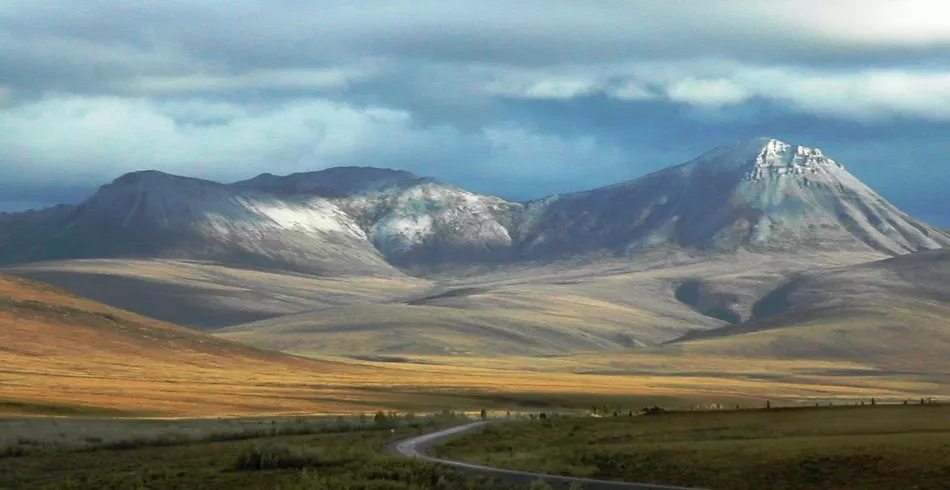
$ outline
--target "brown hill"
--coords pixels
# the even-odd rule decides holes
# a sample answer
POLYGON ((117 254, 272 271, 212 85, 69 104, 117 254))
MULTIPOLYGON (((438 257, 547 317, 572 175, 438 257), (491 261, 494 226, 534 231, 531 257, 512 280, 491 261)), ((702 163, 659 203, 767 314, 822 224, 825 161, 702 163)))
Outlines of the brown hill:
MULTIPOLYGON (((710 381, 706 378, 679 380, 667 386, 650 378, 533 372, 529 369, 492 369, 443 365, 307 359, 251 347, 151 319, 71 295, 42 283, 0 275, 0 413, 115 416, 207 416, 348 413, 366 413, 381 409, 408 411, 438 411, 444 408, 463 409, 533 407, 568 404, 584 408, 591 399, 641 404, 653 397, 706 399, 710 381)), ((762 387, 732 382, 718 389, 733 398, 762 387)))
POLYGON ((894 370, 932 374, 950 372, 950 362, 945 354, 950 351, 950 250, 937 250, 906 255, 884 260, 826 271, 805 273, 767 295, 754 306, 752 321, 688 335, 669 347, 692 352, 779 358, 855 360, 894 370))
POLYGON ((73 296, 45 284, 0 275, 0 407, 56 407, 63 413, 95 413, 98 409, 142 415, 206 415, 356 411, 367 405, 387 406, 386 395, 362 396, 355 393, 349 380, 355 377, 370 380, 383 372, 375 367, 304 359, 230 342, 73 296))
POLYGON ((341 305, 386 301, 418 294, 429 286, 429 281, 407 277, 394 278, 367 276, 322 277, 277 270, 230 267, 213 262, 152 259, 92 259, 33 263, 1 269, 6 274, 47 283, 83 297, 153 318, 200 330, 204 330, 341 305))

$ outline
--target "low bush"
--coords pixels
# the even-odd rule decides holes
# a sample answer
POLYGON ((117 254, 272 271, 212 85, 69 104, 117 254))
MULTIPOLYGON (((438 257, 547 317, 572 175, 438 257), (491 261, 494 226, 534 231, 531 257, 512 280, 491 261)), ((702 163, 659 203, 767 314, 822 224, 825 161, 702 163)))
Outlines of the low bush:
POLYGON ((233 468, 240 470, 298 469, 331 466, 344 466, 353 461, 366 457, 366 455, 356 454, 352 451, 335 451, 331 454, 319 447, 298 446, 281 443, 273 443, 271 444, 256 444, 248 447, 238 455, 233 468))

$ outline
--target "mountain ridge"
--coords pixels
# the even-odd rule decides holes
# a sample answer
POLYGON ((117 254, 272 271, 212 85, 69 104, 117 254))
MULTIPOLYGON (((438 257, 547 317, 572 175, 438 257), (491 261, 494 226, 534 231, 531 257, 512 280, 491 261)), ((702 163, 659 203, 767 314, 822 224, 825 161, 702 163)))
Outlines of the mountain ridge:
POLYGON ((758 138, 719 146, 692 160, 632 180, 605 187, 522 202, 471 192, 458 186, 405 171, 370 167, 343 167, 279 176, 268 174, 229 184, 153 171, 130 172, 101 187, 95 195, 80 204, 37 213, 0 216, 0 263, 13 263, 53 259, 137 256, 210 260, 323 274, 351 273, 377 275, 402 274, 396 269, 423 270, 444 264, 486 264, 547 260, 590 254, 621 256, 661 247, 728 252, 743 249, 784 251, 853 249, 881 251, 893 255, 950 246, 950 236, 896 208, 818 149, 785 143, 773 138, 758 138))

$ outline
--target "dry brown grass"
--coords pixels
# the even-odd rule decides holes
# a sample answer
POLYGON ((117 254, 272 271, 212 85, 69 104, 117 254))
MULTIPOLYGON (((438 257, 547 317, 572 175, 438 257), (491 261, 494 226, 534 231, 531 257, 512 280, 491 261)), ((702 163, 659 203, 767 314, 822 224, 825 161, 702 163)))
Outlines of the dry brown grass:
MULTIPOLYGON (((474 287, 472 294, 424 299, 416 305, 371 303, 386 295, 406 293, 406 286, 364 277, 333 280, 246 271, 222 271, 211 265, 183 266, 150 260, 134 267, 143 282, 153 274, 163 281, 226 290, 247 279, 246 290, 275 280, 266 294, 300 293, 312 285, 324 301, 359 301, 363 304, 325 309, 316 317, 289 317, 269 328, 234 329, 227 336, 319 358, 305 359, 252 348, 108 307, 37 283, 9 278, 0 280, 0 411, 27 411, 39 406, 98 407, 129 413, 180 416, 368 412, 376 409, 417 410, 585 406, 593 398, 633 404, 650 399, 683 404, 876 398, 893 400, 950 394, 944 365, 924 365, 947 351, 940 311, 894 310, 892 317, 927 324, 927 336, 910 337, 897 328, 868 332, 865 326, 831 323, 680 344, 660 349, 619 349, 605 341, 622 332, 673 332, 701 315, 670 300, 670 288, 680 279, 714 272, 724 281, 747 281, 749 287, 773 284, 778 270, 792 270, 797 263, 772 264, 760 262, 689 263, 672 268, 634 270, 638 264, 598 264, 561 270, 554 267, 486 274, 446 282, 445 288, 474 287), (881 353, 877 356, 789 355, 791 346, 813 351, 819 339, 824 346, 855 345, 881 353), (417 361, 405 363, 357 361, 342 355, 383 353, 417 361), (604 350, 551 357, 514 355, 575 351, 578 345, 604 350), (224 282, 213 274, 233 274, 224 282)), ((831 257, 826 262, 857 260, 853 257, 831 257)), ((209 301, 209 296, 197 295, 195 301, 209 301)))
POLYGON ((765 314, 755 321, 691 335, 689 340, 669 346, 668 351, 686 356, 715 354, 737 357, 849 361, 862 363, 886 371, 911 376, 947 376, 950 372, 950 359, 945 355, 950 349, 950 251, 942 250, 905 255, 888 260, 832 270, 809 273, 771 294, 761 302, 765 314))
POLYGON ((950 351, 950 307, 932 302, 903 300, 894 302, 884 301, 858 308, 839 309, 823 318, 812 318, 796 322, 776 322, 774 327, 744 333, 672 344, 664 349, 672 355, 693 356, 723 355, 732 357, 794 359, 806 362, 837 359, 846 362, 857 362, 881 371, 902 373, 906 376, 913 375, 950 378, 950 361, 945 354, 950 351))
POLYGON ((590 399, 609 399, 617 403, 633 404, 649 398, 688 403, 703 401, 728 403, 753 398, 800 398, 834 396, 905 396, 896 386, 888 392, 880 387, 827 386, 816 383, 788 383, 697 374, 668 377, 622 374, 595 375, 564 372, 532 372, 527 365, 495 364, 496 370, 484 367, 312 360, 259 350, 152 320, 66 294, 39 283, 7 278, 0 279, 0 366, 0 381, 5 401, 85 407, 100 407, 141 415, 184 416, 368 412, 378 408, 437 410, 443 407, 462 408, 533 406, 587 406, 590 399))
POLYGON ((183 415, 234 414, 313 411, 322 412, 352 411, 365 403, 385 405, 386 396, 358 394, 349 389, 353 379, 373 378, 383 371, 377 368, 302 359, 221 340, 65 294, 45 285, 18 279, 2 278, 0 282, 0 382, 4 399, 22 401, 108 407, 141 414, 183 415))
MULTIPOLYGON (((397 366, 381 364, 313 360, 289 356, 225 341, 68 295, 45 285, 20 279, 0 278, 0 384, 3 388, 3 407, 57 405, 77 408, 99 407, 139 415, 184 416, 366 412, 381 408, 437 410, 442 407, 478 408, 487 404, 514 405, 524 399, 570 404, 585 396, 625 397, 683 395, 684 389, 652 387, 627 377, 539 373, 422 365, 397 366)), ((704 396, 706 388, 695 393, 704 396)))
POLYGON ((760 297, 783 282, 790 271, 857 263, 880 256, 863 254, 844 254, 824 256, 772 256, 745 253, 664 265, 645 259, 634 261, 601 261, 574 265, 562 263, 530 267, 515 267, 467 276, 441 278, 428 297, 418 296, 409 304, 401 302, 350 304, 240 325, 220 332, 223 337, 259 346, 306 355, 460 355, 480 357, 554 355, 593 350, 607 350, 650 345, 675 339, 693 330, 723 326, 725 322, 706 316, 676 299, 674 289, 685 280, 700 278, 717 288, 737 292, 740 311, 746 311, 760 297))

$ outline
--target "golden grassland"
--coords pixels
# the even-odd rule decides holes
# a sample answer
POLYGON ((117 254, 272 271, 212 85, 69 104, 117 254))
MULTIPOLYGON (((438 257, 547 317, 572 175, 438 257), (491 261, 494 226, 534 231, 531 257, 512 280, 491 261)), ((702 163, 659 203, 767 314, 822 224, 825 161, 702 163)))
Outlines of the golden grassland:
MULTIPOLYGON (((891 400, 950 395, 944 364, 921 365, 946 353, 938 310, 905 309, 891 317, 922 321, 933 335, 920 340, 892 328, 890 336, 873 336, 842 323, 810 326, 819 336, 789 327, 722 339, 704 339, 657 349, 616 349, 559 356, 533 357, 507 355, 477 357, 483 352, 499 352, 444 327, 438 317, 417 336, 438 345, 456 345, 472 358, 433 349, 425 356, 397 354, 401 363, 326 357, 326 346, 311 350, 312 343, 273 346, 315 358, 303 358, 259 349, 154 320, 68 294, 44 284, 0 276, 0 413, 91 414, 167 416, 236 416, 266 414, 355 413, 386 409, 406 411, 534 407, 589 407, 592 401, 633 408, 653 401, 676 407, 699 403, 760 404, 766 399, 809 402, 877 397, 891 400), (861 341, 868 349, 884 338, 880 356, 864 359, 857 355, 794 359, 796 342, 823 340, 825 347, 861 341)), ((522 295, 508 296, 497 291, 424 301, 428 306, 397 305, 402 308, 424 308, 439 315, 474 316, 501 306, 524 317, 520 321, 534 319, 531 309, 543 300, 542 288, 560 292, 544 319, 546 332, 577 331, 583 315, 623 317, 597 298, 627 294, 632 276, 618 272, 580 288, 549 283, 537 289, 508 284, 506 288, 521 288, 522 295), (445 306, 467 301, 468 311, 445 306), (557 320, 573 327, 552 326, 557 320)), ((388 333, 385 324, 364 338, 351 331, 340 332, 341 348, 356 339, 369 345, 380 338, 395 343, 399 328, 388 333)), ((354 290, 370 296, 381 285, 373 283, 354 290)), ((611 330, 598 319, 587 330, 611 330)), ((168 264, 153 264, 156 274, 168 273, 168 264)), ((390 305, 379 305, 381 318, 391 313, 390 305)), ((471 327, 484 338, 487 324, 471 327)), ((504 343, 512 332, 503 332, 494 341, 504 343)), ((268 341, 293 343, 276 334, 268 341)), ((353 280, 333 287, 350 289, 353 280)), ((399 326, 410 320, 389 318, 399 326)))
POLYGON ((861 489, 869 490, 903 488, 945 489, 950 477, 950 405, 867 405, 859 407, 772 409, 668 413, 648 416, 591 418, 562 418, 491 425, 479 432, 456 438, 436 448, 439 456, 499 467, 591 478, 728 490, 861 489))
POLYGON ((18 279, 4 278, 0 280, 0 382, 0 409, 21 413, 25 407, 57 407, 57 413, 87 413, 92 407, 134 415, 165 416, 207 416, 269 414, 369 412, 381 408, 438 410, 443 407, 517 405, 523 396, 532 403, 571 403, 571 397, 618 397, 666 395, 671 391, 646 387, 624 377, 560 374, 550 376, 540 373, 416 365, 395 367, 387 364, 312 360, 261 350, 169 325, 69 295, 42 284, 18 279))

